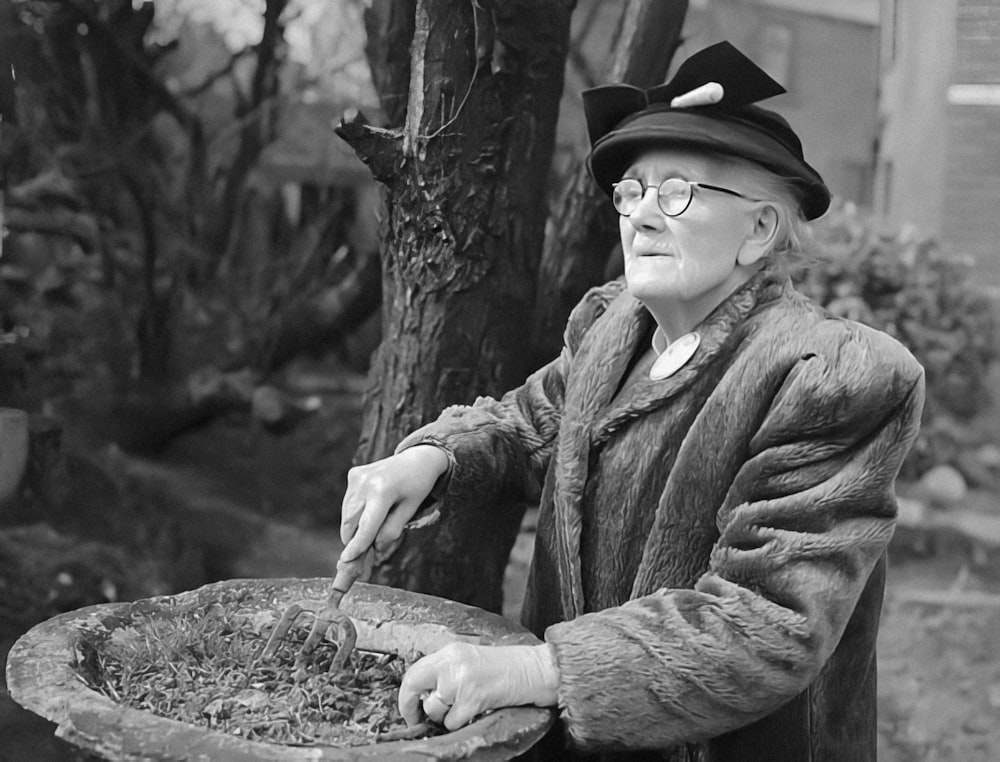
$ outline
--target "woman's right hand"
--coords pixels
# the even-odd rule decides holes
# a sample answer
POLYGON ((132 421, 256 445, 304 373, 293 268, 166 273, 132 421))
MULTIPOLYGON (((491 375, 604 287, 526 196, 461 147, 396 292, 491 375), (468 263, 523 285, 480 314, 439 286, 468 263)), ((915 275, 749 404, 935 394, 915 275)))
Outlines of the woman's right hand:
POLYGON ((394 455, 372 463, 351 468, 348 473, 348 487, 342 504, 341 523, 341 538, 345 545, 340 557, 341 562, 351 562, 373 547, 378 560, 386 558, 398 547, 404 526, 414 515, 431 492, 439 477, 446 473, 449 467, 448 455, 441 448, 431 445, 416 445, 394 455))

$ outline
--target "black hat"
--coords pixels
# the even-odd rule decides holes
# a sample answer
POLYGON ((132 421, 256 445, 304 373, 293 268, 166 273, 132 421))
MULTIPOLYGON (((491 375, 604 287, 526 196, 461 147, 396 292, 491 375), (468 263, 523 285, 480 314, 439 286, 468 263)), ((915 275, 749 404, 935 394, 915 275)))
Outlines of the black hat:
POLYGON ((819 173, 805 162, 800 140, 784 118, 776 113, 751 104, 787 91, 727 41, 721 42, 702 50, 687 59, 668 83, 646 90, 623 84, 605 85, 582 92, 585 113, 592 150, 588 158, 590 173, 604 193, 611 196, 613 183, 617 182, 638 153, 655 146, 702 149, 747 159, 786 179, 794 189, 806 219, 814 219, 825 213, 830 203, 830 193, 819 173), (722 98, 716 103, 691 107, 670 107, 671 100, 710 82, 720 83, 723 89, 722 98))

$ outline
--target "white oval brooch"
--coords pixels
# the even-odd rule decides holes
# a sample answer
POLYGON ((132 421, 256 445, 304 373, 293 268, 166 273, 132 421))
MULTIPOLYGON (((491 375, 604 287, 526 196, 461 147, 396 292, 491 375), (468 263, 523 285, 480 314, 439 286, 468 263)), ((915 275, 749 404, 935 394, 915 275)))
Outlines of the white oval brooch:
POLYGON ((668 345, 658 356, 651 366, 649 373, 649 378, 655 381, 662 380, 670 377, 685 365, 695 354, 700 344, 701 338, 697 332, 690 332, 679 337, 668 345))

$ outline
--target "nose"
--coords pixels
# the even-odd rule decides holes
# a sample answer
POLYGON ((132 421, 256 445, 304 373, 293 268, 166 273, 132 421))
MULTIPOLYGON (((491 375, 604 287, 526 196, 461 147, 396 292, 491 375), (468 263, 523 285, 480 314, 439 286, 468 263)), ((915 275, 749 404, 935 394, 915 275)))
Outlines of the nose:
POLYGON ((658 198, 658 188, 654 186, 646 188, 637 206, 628 217, 629 222, 638 230, 660 230, 666 226, 666 216, 660 208, 658 198))

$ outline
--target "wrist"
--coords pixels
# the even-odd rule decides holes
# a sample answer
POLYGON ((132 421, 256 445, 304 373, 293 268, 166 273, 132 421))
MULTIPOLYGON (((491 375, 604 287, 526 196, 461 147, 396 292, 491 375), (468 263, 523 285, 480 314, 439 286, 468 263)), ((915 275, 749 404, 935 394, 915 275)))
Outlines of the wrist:
POLYGON ((534 660, 537 665, 538 677, 533 703, 538 706, 555 706, 558 702, 558 696, 561 679, 555 648, 550 644, 544 643, 536 646, 529 646, 534 660))
POLYGON ((425 441, 397 450, 397 454, 411 453, 409 455, 418 457, 426 471, 439 479, 451 472, 453 465, 453 457, 447 448, 434 442, 425 441))
POLYGON ((453 457, 448 450, 441 446, 434 444, 424 445, 429 448, 429 453, 433 453, 431 456, 434 462, 434 469, 439 479, 450 473, 453 466, 453 457))

